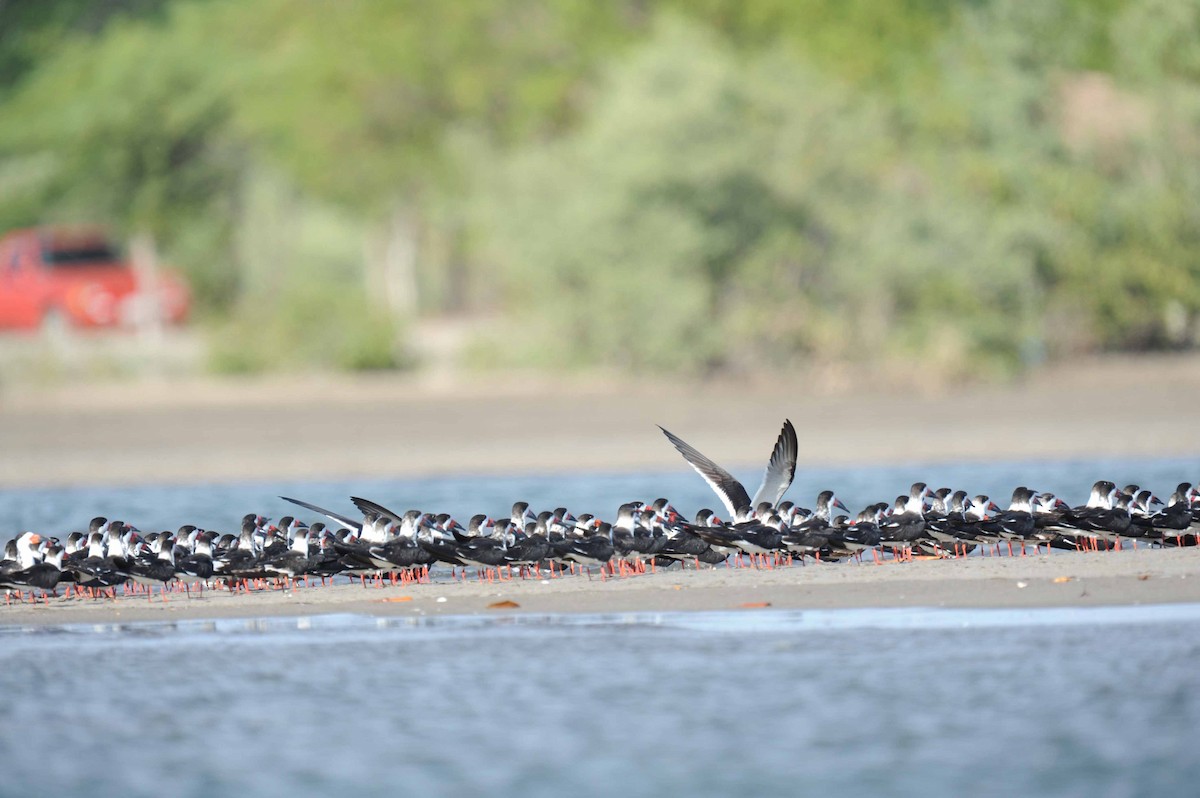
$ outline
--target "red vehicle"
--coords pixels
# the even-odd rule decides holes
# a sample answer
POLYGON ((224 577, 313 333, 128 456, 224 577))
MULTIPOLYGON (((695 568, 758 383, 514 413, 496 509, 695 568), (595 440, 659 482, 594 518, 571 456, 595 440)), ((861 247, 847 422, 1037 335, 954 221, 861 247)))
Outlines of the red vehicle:
POLYGON ((12 231, 0 239, 0 328, 28 330, 59 325, 86 328, 128 326, 156 315, 164 321, 176 323, 186 320, 190 304, 190 293, 185 282, 173 273, 159 271, 153 291, 116 248, 103 230, 95 227, 43 227, 12 231))

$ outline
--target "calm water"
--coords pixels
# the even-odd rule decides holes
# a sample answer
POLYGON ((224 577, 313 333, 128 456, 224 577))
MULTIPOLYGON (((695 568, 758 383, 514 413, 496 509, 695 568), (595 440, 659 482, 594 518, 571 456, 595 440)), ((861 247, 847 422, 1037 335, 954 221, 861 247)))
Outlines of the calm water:
MULTIPOLYGON (((540 510, 565 505, 577 514, 588 511, 610 519, 621 502, 665 496, 689 516, 702 507, 720 507, 713 494, 695 473, 681 463, 681 468, 667 472, 568 475, 472 476, 417 480, 290 481, 200 484, 181 486, 104 487, 0 490, 0 535, 5 539, 26 528, 50 533, 85 528, 92 515, 120 518, 147 532, 193 524, 210 529, 236 532, 242 515, 254 511, 274 518, 292 514, 311 521, 318 517, 277 498, 281 495, 297 497, 356 518, 349 495, 369 497, 400 513, 410 508, 451 513, 463 521, 478 511, 506 517, 514 500, 526 500, 540 510)), ((831 487, 854 512, 874 501, 890 501, 918 480, 989 495, 1005 507, 1014 487, 1021 485, 1052 491, 1073 504, 1085 501, 1093 481, 1104 477, 1122 485, 1136 483, 1154 490, 1165 500, 1180 481, 1200 481, 1200 456, 1153 460, 1103 460, 1046 462, 930 463, 905 466, 799 469, 787 497, 810 508, 818 491, 831 487)), ((761 481, 761 469, 734 471, 752 493, 761 481)))
POLYGON ((1200 605, 1119 610, 959 611, 932 610, 721 613, 414 621, 343 617, 0 632, 0 795, 190 796, 257 795, 706 795, 1194 795, 1200 761, 1195 755, 1200 716, 1196 663, 1200 657, 1200 605))
MULTIPOLYGON (((987 611, 867 610, 571 617, 396 620, 355 616, 29 630, 0 628, 0 796, 81 795, 113 796, 308 795, 657 795, 800 794, 961 796, 990 794, 1107 796, 1194 795, 1199 776, 1200 605, 1092 610, 987 611)), ((27 527, 55 534, 83 527, 93 514, 124 518, 146 531, 190 523, 232 530, 243 512, 292 513, 275 495, 294 495, 353 514, 347 495, 366 495, 396 508, 504 514, 516 498, 610 516, 620 502, 666 495, 687 513, 714 502, 697 476, 683 469, 670 473, 485 478, 0 491, 0 537, 27 527)), ((1200 479, 1200 458, 1155 461, 1104 461, 802 470, 789 496, 807 504, 820 488, 831 487, 853 508, 898 494, 917 478, 1006 498, 1021 483, 1081 501, 1095 478, 1140 483, 1166 495, 1178 481, 1200 479)), ((758 473, 739 473, 754 488, 758 473)))

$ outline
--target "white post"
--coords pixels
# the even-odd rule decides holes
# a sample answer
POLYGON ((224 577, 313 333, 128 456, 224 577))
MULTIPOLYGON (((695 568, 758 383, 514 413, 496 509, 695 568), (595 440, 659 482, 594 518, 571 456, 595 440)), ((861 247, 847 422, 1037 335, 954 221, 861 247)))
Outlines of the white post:
POLYGON ((407 317, 418 308, 419 288, 417 279, 418 239, 418 227, 412 214, 398 209, 391 218, 383 255, 383 272, 386 302, 392 314, 402 317, 407 317))
POLYGON ((130 256, 137 287, 133 307, 133 320, 137 336, 147 360, 151 361, 162 350, 163 336, 163 311, 159 277, 159 267, 155 243, 152 235, 142 230, 134 236, 130 243, 130 256))

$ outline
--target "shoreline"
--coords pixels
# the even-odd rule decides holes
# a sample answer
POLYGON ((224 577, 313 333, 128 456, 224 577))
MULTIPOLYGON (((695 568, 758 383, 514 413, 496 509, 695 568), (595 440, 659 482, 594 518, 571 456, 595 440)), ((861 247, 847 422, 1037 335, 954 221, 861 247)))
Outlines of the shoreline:
POLYGON ((570 614, 776 609, 956 608, 960 609, 1125 606, 1200 602, 1200 547, 1092 552, 1071 552, 1009 557, 972 556, 967 558, 874 564, 846 562, 787 566, 773 569, 729 568, 682 572, 675 570, 604 580, 573 575, 552 579, 516 579, 501 582, 449 581, 440 576, 432 583, 378 587, 344 584, 234 594, 205 590, 202 597, 171 593, 164 604, 159 596, 118 596, 117 600, 51 598, 49 603, 0 605, 0 627, 47 627, 68 624, 103 624, 159 621, 293 617, 348 613, 387 617, 430 617, 455 615, 570 614), (518 606, 488 607, 499 602, 513 602, 518 606))

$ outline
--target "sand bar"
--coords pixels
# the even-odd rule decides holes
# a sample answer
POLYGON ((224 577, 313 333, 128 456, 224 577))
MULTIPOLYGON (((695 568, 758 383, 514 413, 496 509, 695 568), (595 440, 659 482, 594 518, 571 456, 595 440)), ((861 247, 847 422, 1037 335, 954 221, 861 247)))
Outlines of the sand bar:
POLYGON ((55 625, 353 613, 381 616, 422 616, 521 613, 581 613, 721 610, 870 608, 875 607, 1020 608, 1200 603, 1200 548, 1142 549, 1093 553, 1058 552, 1026 557, 972 557, 954 560, 925 560, 877 565, 848 562, 766 569, 720 567, 701 571, 668 571, 603 581, 582 576, 490 582, 437 580, 433 583, 377 587, 349 584, 231 594, 225 591, 206 591, 201 598, 172 593, 164 604, 159 597, 121 596, 116 600, 50 598, 49 603, 0 605, 0 625, 55 625), (499 602, 514 602, 517 607, 489 608, 499 602))

